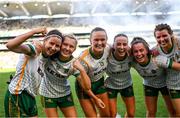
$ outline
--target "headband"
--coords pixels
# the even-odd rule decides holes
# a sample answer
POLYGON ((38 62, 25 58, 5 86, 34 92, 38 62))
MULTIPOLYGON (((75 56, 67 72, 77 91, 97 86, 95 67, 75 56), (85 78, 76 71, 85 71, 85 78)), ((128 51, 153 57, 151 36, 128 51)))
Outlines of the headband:
POLYGON ((62 40, 62 37, 58 36, 60 35, 53 34, 51 35, 49 35, 44 38, 45 39, 47 39, 51 37, 56 37, 62 40))

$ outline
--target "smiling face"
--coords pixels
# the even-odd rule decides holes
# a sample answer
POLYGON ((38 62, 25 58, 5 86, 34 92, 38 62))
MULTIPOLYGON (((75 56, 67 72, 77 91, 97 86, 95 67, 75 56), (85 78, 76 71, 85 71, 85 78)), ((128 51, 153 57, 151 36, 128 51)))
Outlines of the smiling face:
POLYGON ((77 43, 75 39, 69 37, 65 37, 61 47, 60 54, 61 52, 61 58, 65 59, 69 59, 72 55, 73 52, 75 51, 77 43))
POLYGON ((102 31, 94 31, 93 33, 92 31, 90 42, 91 40, 91 45, 93 53, 96 55, 101 55, 104 51, 105 46, 106 48, 107 41, 107 37, 106 32, 102 31))
POLYGON ((165 50, 168 51, 172 46, 171 36, 165 28, 164 30, 158 31, 155 32, 155 37, 160 47, 162 47, 164 51, 165 50))
POLYGON ((142 44, 144 43, 137 43, 133 45, 132 48, 133 48, 132 52, 135 59, 138 63, 143 65, 148 63, 148 59, 149 61, 148 56, 148 52, 144 45, 142 44))
POLYGON ((116 37, 113 45, 114 51, 115 49, 114 54, 118 57, 124 57, 126 54, 128 47, 128 41, 127 37, 121 36, 117 36, 119 37, 116 37))
POLYGON ((44 55, 49 56, 51 56, 56 53, 60 50, 61 42, 62 44, 62 39, 61 39, 57 37, 53 36, 51 37, 50 37, 44 41, 44 45, 43 48, 44 46, 43 51, 44 55))

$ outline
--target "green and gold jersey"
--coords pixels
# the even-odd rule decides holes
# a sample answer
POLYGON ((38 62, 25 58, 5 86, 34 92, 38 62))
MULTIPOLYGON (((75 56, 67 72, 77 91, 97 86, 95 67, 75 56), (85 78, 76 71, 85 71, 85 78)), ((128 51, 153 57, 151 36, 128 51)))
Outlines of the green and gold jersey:
MULTIPOLYGON (((25 90, 30 94, 33 96, 36 96, 38 92, 39 87, 41 79, 41 75, 44 73, 40 70, 42 70, 42 68, 41 64, 43 63, 43 59, 42 55, 36 56, 38 57, 33 57, 27 56, 23 54, 21 54, 19 58, 18 63, 16 67, 16 72, 8 87, 11 94, 21 94, 22 91, 25 90)), ((33 52, 35 52, 35 48, 33 45, 29 44, 27 45, 31 45, 31 46, 34 50, 33 52)))
POLYGON ((109 55, 110 50, 110 46, 109 45, 105 45, 107 46, 105 47, 103 55, 99 58, 96 58, 91 51, 91 48, 89 48, 82 52, 82 53, 79 58, 81 59, 82 64, 86 70, 87 73, 91 80, 91 82, 95 82, 99 80, 104 77, 108 61, 107 63, 107 59, 109 55))

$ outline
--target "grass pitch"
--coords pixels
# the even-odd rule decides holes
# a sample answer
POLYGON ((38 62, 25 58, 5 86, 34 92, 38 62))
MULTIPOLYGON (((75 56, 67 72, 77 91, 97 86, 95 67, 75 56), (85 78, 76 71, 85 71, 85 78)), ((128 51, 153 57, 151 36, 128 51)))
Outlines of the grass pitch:
MULTIPOLYGON (((133 79, 134 92, 136 101, 136 117, 145 117, 146 115, 146 110, 144 100, 143 88, 142 84, 142 80, 135 70, 133 68, 131 71, 131 75, 133 79)), ((14 74, 15 69, 6 69, 4 70, 0 70, 0 106, 0 117, 4 117, 4 98, 6 90, 8 85, 6 83, 9 79, 10 74, 14 74)), ((77 110, 79 118, 80 117, 84 117, 84 114, 82 110, 78 101, 78 99, 75 92, 75 87, 74 85, 75 79, 74 77, 70 77, 69 79, 71 84, 71 87, 73 95, 75 106, 77 110)), ((166 107, 162 98, 160 94, 158 101, 158 105, 157 112, 156 116, 159 117, 168 117, 168 113, 166 107)), ((120 96, 118 96, 118 106, 117 104, 118 109, 118 113, 123 117, 126 110, 123 101, 122 101, 120 96)), ((41 117, 45 117, 45 113, 44 112, 40 101, 40 97, 38 95, 37 97, 38 112, 38 116, 41 117)), ((59 109, 59 116, 61 117, 63 116, 59 109)))

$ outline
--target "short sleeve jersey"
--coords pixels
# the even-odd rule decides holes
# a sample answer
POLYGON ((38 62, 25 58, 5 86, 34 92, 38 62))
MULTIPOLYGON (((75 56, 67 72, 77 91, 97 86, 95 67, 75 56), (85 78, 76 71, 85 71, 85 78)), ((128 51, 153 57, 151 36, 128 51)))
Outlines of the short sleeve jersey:
POLYGON ((163 68, 159 68, 154 62, 153 64, 152 58, 149 63, 147 65, 143 65, 143 66, 139 64, 134 62, 133 65, 133 66, 137 71, 143 79, 143 84, 147 86, 150 86, 156 88, 160 88, 166 86, 166 77, 165 72, 163 68))
MULTIPOLYGON (((173 69, 166 69, 167 73, 167 87, 170 89, 180 90, 180 72, 173 69)), ((170 52, 168 53, 166 53, 158 46, 155 47, 158 51, 160 54, 161 55, 168 57, 170 59, 171 59, 176 62, 180 63, 180 48, 179 50, 180 46, 180 41, 179 39, 174 41, 177 43, 173 43, 173 46, 170 52)))
POLYGON ((132 85, 132 81, 130 71, 132 59, 132 57, 128 56, 127 56, 122 60, 117 60, 112 52, 111 53, 111 54, 108 59, 107 74, 109 76, 105 81, 105 86, 109 88, 116 89, 123 89, 132 85))
POLYGON ((91 82, 95 82, 99 80, 104 77, 107 66, 107 59, 109 55, 110 50, 110 46, 108 45, 107 44, 104 50, 103 55, 101 56, 102 57, 97 59, 93 57, 93 55, 90 50, 92 48, 89 48, 82 52, 82 55, 81 53, 80 57, 82 64, 86 70, 87 73, 91 80, 91 82))
MULTIPOLYGON (((39 87, 41 80, 41 76, 39 76, 43 73, 38 73, 41 69, 42 71, 42 66, 40 66, 40 64, 43 58, 42 55, 40 55, 37 57, 30 57, 23 54, 22 53, 19 57, 19 59, 18 63, 16 67, 16 72, 13 78, 10 83, 8 88, 11 94, 21 94, 22 91, 25 90, 31 95, 35 97, 37 95, 39 87)), ((31 46, 33 46, 32 44, 31 46)))
POLYGON ((70 84, 68 80, 68 77, 73 74, 76 76, 78 73, 79 75, 79 71, 74 71, 72 65, 75 58, 71 58, 71 60, 64 62, 65 61, 61 61, 57 58, 50 60, 45 64, 45 68, 44 69, 45 75, 42 80, 40 87, 40 95, 51 98, 54 98, 63 97, 70 94, 71 92, 70 88, 70 84))

